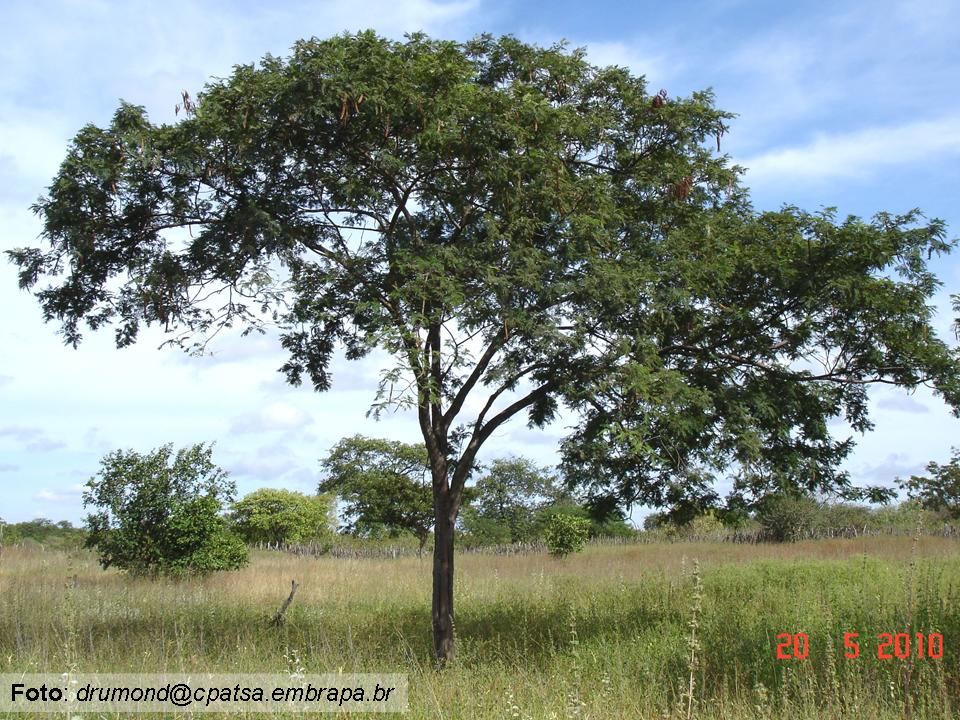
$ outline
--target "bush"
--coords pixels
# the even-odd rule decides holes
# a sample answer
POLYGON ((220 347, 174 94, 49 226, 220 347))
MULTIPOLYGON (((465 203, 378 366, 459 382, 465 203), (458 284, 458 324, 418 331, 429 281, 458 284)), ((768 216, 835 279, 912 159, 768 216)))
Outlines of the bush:
POLYGON ((660 530, 672 525, 672 523, 665 512, 655 512, 646 516, 643 521, 643 530, 650 532, 660 530))
POLYGON ((814 526, 821 506, 813 497, 776 494, 764 497, 758 505, 757 518, 767 539, 782 542, 798 540, 809 534, 814 526))
POLYGON ((168 444, 143 456, 133 451, 117 451, 102 458, 99 476, 89 480, 83 496, 84 506, 93 506, 98 511, 86 517, 87 547, 96 548, 103 568, 114 567, 136 574, 163 574, 204 573, 241 567, 248 559, 242 539, 230 532, 221 513, 223 503, 231 500, 235 490, 225 472, 211 463, 211 449, 200 445, 178 451, 171 465, 172 445, 168 444))
POLYGON ((868 507, 847 503, 830 503, 821 506, 813 524, 813 531, 819 535, 842 534, 855 532, 860 534, 867 527, 872 526, 874 521, 873 515, 868 507))
POLYGON ((475 507, 466 506, 461 514, 461 526, 467 546, 500 545, 531 542, 545 539, 548 526, 555 515, 563 515, 584 520, 588 525, 588 538, 636 538, 637 532, 620 514, 609 513, 604 517, 591 513, 591 506, 579 503, 574 497, 560 497, 538 509, 527 512, 522 523, 512 523, 479 514, 475 507), (523 529, 518 533, 518 527, 523 529))
POLYGON ((728 529, 720 519, 716 517, 713 511, 709 511, 696 517, 680 529, 680 533, 683 537, 702 539, 720 539, 728 534, 728 529))
POLYGON ((310 542, 331 542, 335 532, 334 498, 330 495, 318 495, 310 496, 290 490, 263 488, 250 493, 240 500, 233 504, 231 518, 233 529, 249 543, 300 544, 310 542))
POLYGON ((424 444, 411 444, 356 435, 339 441, 321 463, 327 477, 318 486, 318 492, 333 494, 343 502, 341 512, 347 521, 345 530, 355 535, 370 538, 397 537, 409 532, 418 537, 421 553, 430 537, 434 519, 433 497, 429 458, 424 444))
POLYGON ((171 569, 167 574, 179 574, 183 573, 206 574, 222 570, 237 569, 247 564, 248 558, 247 547, 241 538, 225 528, 221 527, 209 536, 208 541, 203 543, 182 562, 171 565, 171 569))
POLYGON ((551 503, 559 494, 557 478, 546 469, 538 467, 528 459, 519 457, 494 459, 485 475, 479 478, 471 489, 472 498, 461 514, 461 525, 477 542, 488 544, 523 543, 534 541, 540 537, 546 517, 551 511, 551 503))
POLYGON ((510 525, 506 522, 491 518, 482 516, 472 507, 466 506, 460 514, 460 521, 464 538, 468 546, 496 545, 504 545, 512 543, 514 539, 514 534, 510 525))
POLYGON ((590 528, 590 520, 569 514, 558 513, 551 516, 545 525, 544 538, 550 553, 557 557, 564 557, 568 554, 578 552, 582 550, 589 536, 590 528))
POLYGON ((948 514, 943 511, 934 511, 924 508, 920 500, 913 499, 904 501, 898 505, 879 509, 872 514, 872 524, 874 528, 882 530, 892 529, 911 534, 918 529, 925 531, 935 531, 941 529, 950 519, 948 514))
POLYGON ((591 521, 590 534, 590 538, 606 538, 629 539, 635 538, 637 534, 636 530, 625 520, 616 518, 610 518, 605 521, 591 521))

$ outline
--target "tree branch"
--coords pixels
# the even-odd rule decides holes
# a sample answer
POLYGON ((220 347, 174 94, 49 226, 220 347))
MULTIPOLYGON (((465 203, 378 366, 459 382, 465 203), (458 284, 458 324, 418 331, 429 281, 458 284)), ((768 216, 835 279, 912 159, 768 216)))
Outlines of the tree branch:
POLYGON ((467 397, 485 371, 493 357, 506 342, 498 332, 494 336, 493 340, 489 343, 483 354, 477 362, 473 370, 460 388, 443 417, 443 427, 446 432, 460 411, 467 397))
POLYGON ((483 426, 478 419, 471 437, 458 462, 450 488, 453 502, 457 508, 460 502, 466 479, 477 453, 482 445, 497 428, 516 414, 543 397, 554 388, 555 383, 551 381, 540 386, 524 397, 516 401, 502 410, 483 426))
POLYGON ((548 368, 551 363, 545 362, 535 363, 509 377, 488 399, 478 416, 476 422, 478 426, 482 423, 487 413, 498 397, 504 392, 514 386, 516 382, 535 370, 548 368))
MULTIPOLYGON (((672 345, 662 349, 661 353, 669 354, 675 350, 681 351, 684 355, 701 357, 708 354, 720 359, 729 361, 733 366, 745 366, 754 368, 782 379, 800 382, 826 381, 842 384, 854 385, 881 384, 900 385, 904 384, 894 380, 885 379, 882 374, 909 370, 902 366, 888 366, 876 368, 874 376, 864 377, 858 377, 848 374, 856 369, 844 367, 838 370, 836 365, 827 372, 816 375, 804 375, 798 372, 792 372, 783 368, 770 366, 754 359, 727 353, 706 350, 694 346, 680 345, 672 345)), ((918 382, 925 382, 933 378, 929 376, 918 380, 918 382)))

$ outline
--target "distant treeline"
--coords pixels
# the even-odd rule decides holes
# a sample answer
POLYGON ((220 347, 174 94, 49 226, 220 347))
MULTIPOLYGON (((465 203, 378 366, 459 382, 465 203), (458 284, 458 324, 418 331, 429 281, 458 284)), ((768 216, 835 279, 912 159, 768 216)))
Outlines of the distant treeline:
MULTIPOLYGON (((805 498, 779 498, 746 517, 709 511, 682 525, 670 522, 665 513, 648 516, 642 530, 626 531, 626 524, 616 524, 615 532, 607 533, 599 526, 591 532, 592 542, 604 544, 698 541, 715 541, 741 543, 778 542, 812 539, 914 534, 960 537, 960 522, 945 512, 925 509, 916 501, 907 501, 895 506, 875 508, 854 504, 821 502, 805 498)), ((250 542, 254 548, 291 552, 299 555, 345 557, 397 557, 417 555, 418 540, 409 532, 388 538, 363 538, 341 533, 332 533, 319 540, 300 542, 250 542)), ((75 549, 83 546, 87 531, 68 522, 38 518, 20 523, 8 523, 0 519, 0 545, 30 545, 35 543, 49 549, 75 549)), ((522 541, 503 543, 461 527, 457 543, 461 551, 500 554, 519 554, 544 551, 545 546, 536 534, 522 541)), ((432 533, 426 545, 432 546, 432 533)))
POLYGON ((16 523, 8 523, 0 519, 0 545, 14 545, 38 543, 45 547, 69 549, 81 546, 86 536, 84 529, 75 527, 68 521, 55 522, 45 518, 38 518, 33 520, 16 523))
MULTIPOLYGON (((921 535, 960 538, 960 523, 946 513, 924 509, 914 500, 894 506, 875 508, 856 504, 819 502, 811 498, 785 498, 774 502, 768 502, 762 511, 735 520, 729 513, 722 518, 711 510, 682 525, 673 524, 662 515, 650 515, 641 530, 613 534, 595 533, 589 543, 595 545, 642 544, 668 542, 724 542, 749 544, 775 542, 786 542, 815 539, 921 535)), ((280 551, 302 556, 323 556, 354 559, 411 557, 418 555, 418 543, 412 535, 375 539, 341 534, 325 542, 290 543, 262 542, 253 545, 256 549, 280 551)), ((546 545, 539 539, 509 543, 488 542, 462 529, 457 538, 458 551, 472 553, 507 555, 547 552, 546 545)), ((432 547, 432 535, 426 547, 432 547)))
POLYGON ((947 511, 926 508, 918 500, 908 500, 897 505, 875 508, 851 503, 822 501, 809 496, 770 495, 759 503, 756 509, 748 513, 721 509, 708 511, 681 525, 671 522, 668 513, 655 514, 646 518, 644 525, 645 533, 653 538, 672 539, 714 539, 744 542, 785 542, 808 539, 910 534, 960 536, 960 521, 947 511))

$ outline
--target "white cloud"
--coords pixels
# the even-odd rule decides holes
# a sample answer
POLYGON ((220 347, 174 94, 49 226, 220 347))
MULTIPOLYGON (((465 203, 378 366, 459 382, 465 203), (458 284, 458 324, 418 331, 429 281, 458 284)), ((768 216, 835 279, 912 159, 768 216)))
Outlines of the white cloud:
POLYGON ((882 462, 860 466, 851 473, 856 478, 862 479, 872 483, 878 483, 893 486, 896 478, 905 479, 914 474, 922 474, 926 464, 914 461, 904 453, 890 453, 882 462))
POLYGON ((75 503, 82 494, 84 490, 84 485, 77 484, 63 490, 56 490, 42 489, 33 496, 35 500, 43 502, 60 503, 75 503))
MULTIPOLYGON (((627 67, 633 74, 646 76, 647 81, 652 85, 665 83, 671 75, 682 69, 680 65, 671 65, 669 72, 667 62, 662 54, 643 47, 641 39, 633 42, 611 41, 582 43, 587 49, 587 59, 591 64, 601 66, 613 65, 627 67)), ((660 85, 647 89, 651 92, 656 92, 660 85)))
POLYGON ((230 430, 231 434, 244 434, 271 431, 290 431, 299 430, 313 423, 313 418, 301 409, 291 404, 283 402, 277 402, 268 405, 253 413, 247 413, 236 418, 230 430))
MULTIPOLYGON (((398 360, 384 351, 374 350, 368 356, 355 360, 347 360, 342 352, 336 352, 328 368, 331 379, 331 392, 335 393, 356 391, 367 394, 362 400, 368 405, 374 401, 382 372, 397 367, 398 360)), ((274 340, 274 355, 277 359, 273 372, 264 375, 257 388, 265 394, 274 396, 278 393, 301 392, 305 389, 313 389, 309 375, 304 374, 300 388, 287 383, 285 374, 276 371, 288 358, 280 348, 279 340, 274 340)))
POLYGON ((880 409, 911 413, 924 414, 930 412, 930 408, 908 396, 899 395, 882 398, 877 403, 877 407, 880 409))
POLYGON ((272 487, 303 490, 307 492, 315 492, 318 481, 318 471, 309 469, 317 466, 317 454, 298 453, 296 448, 303 450, 303 446, 314 450, 317 446, 316 439, 308 441, 300 437, 296 447, 282 442, 262 446, 251 452, 241 454, 234 452, 234 458, 221 465, 236 479, 240 496, 258 487, 272 487))
POLYGON ((111 442, 106 438, 101 428, 96 426, 90 426, 83 435, 82 446, 87 450, 96 450, 102 452, 108 451, 112 446, 111 442))
POLYGON ((240 332, 231 331, 222 333, 210 341, 204 350, 204 354, 197 356, 182 351, 171 356, 175 362, 199 371, 214 369, 219 373, 223 371, 220 366, 230 363, 242 364, 252 360, 269 360, 279 368, 285 360, 285 354, 281 347, 278 332, 269 331, 264 334, 252 333, 244 337, 240 332))
POLYGON ((479 8, 479 0, 457 0, 446 2, 439 2, 435 0, 375 0, 359 3, 349 0, 337 0, 321 4, 310 2, 294 4, 294 11, 323 21, 331 33, 339 31, 334 29, 358 30, 373 26, 379 28, 381 32, 396 36, 409 32, 423 31, 433 34, 461 21, 479 8))
POLYGON ((811 127, 851 133, 867 119, 873 125, 901 126, 917 120, 957 114, 960 108, 956 95, 943 89, 955 85, 955 41, 951 32, 960 18, 957 3, 935 1, 929 12, 926 4, 882 1, 871 4, 847 2, 797 7, 758 22, 745 22, 734 28, 721 26, 714 37, 693 47, 675 42, 673 52, 690 60, 687 82, 716 87, 719 107, 738 113, 726 146, 736 153, 755 155, 773 148, 791 146, 810 135, 811 127))
POLYGON ((530 428, 518 424, 513 427, 507 435, 507 439, 511 444, 521 447, 530 447, 534 446, 547 450, 552 450, 558 452, 563 441, 564 437, 546 429, 530 428))
MULTIPOLYGON (((0 160, 6 173, 18 178, 22 184, 35 188, 30 193, 30 200, 39 193, 57 170, 64 157, 67 135, 71 130, 61 127, 55 119, 39 114, 31 113, 25 116, 21 112, 19 116, 0 119, 0 160)), ((3 190, 4 194, 28 192, 20 186, 12 188, 6 186, 3 190)))
POLYGON ((824 48, 814 37, 780 32, 768 32, 746 40, 734 48, 728 57, 719 59, 714 77, 721 82, 732 80, 724 96, 733 95, 728 101, 736 104, 730 107, 723 101, 720 105, 741 114, 743 118, 738 123, 777 125, 784 119, 796 117, 824 107, 841 93, 841 89, 817 72, 817 65, 823 62, 824 48))
POLYGON ((47 452, 64 447, 66 443, 50 439, 40 428, 19 426, 8 426, 0 429, 0 437, 8 437, 12 438, 21 444, 22 448, 30 452, 47 452))
POLYGON ((234 476, 243 476, 255 478, 261 481, 274 482, 289 472, 299 467, 295 453, 289 446, 282 443, 278 443, 257 448, 251 453, 246 453, 236 459, 225 462, 224 467, 234 476))
POLYGON ((233 462, 226 463, 225 467, 232 476, 243 476, 255 478, 261 481, 276 481, 290 471, 296 468, 297 464, 289 459, 277 458, 261 458, 257 457, 237 460, 233 462))
POLYGON ((883 169, 923 162, 933 158, 960 155, 960 116, 950 116, 935 120, 922 121, 893 127, 873 127, 842 134, 819 134, 806 145, 774 149, 739 162, 748 169, 747 178, 749 183, 816 183, 847 178, 863 179, 883 169))
POLYGON ((960 8, 954 0, 929 0, 919 3, 914 0, 900 0, 891 7, 890 21, 908 29, 913 33, 924 37, 927 41, 936 40, 955 46, 957 21, 960 21, 960 8))

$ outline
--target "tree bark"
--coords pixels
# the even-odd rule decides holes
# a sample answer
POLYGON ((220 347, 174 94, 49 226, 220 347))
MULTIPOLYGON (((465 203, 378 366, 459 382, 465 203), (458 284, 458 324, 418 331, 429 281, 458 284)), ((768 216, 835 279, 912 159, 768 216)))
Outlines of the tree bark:
POLYGON ((437 508, 434 543, 432 618, 435 654, 438 664, 443 666, 453 661, 454 657, 453 588, 454 578, 454 530, 456 515, 448 492, 435 493, 435 503, 437 508))

